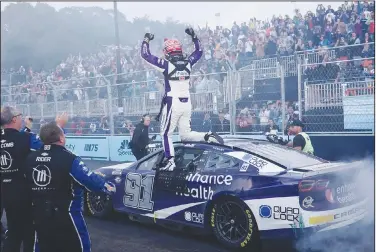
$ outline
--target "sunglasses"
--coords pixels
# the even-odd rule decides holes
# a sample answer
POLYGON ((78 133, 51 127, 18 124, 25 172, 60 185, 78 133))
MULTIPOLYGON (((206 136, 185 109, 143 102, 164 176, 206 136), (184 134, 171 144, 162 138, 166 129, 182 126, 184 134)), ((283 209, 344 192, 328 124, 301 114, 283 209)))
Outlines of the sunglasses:
POLYGON ((12 117, 13 118, 15 118, 19 116, 22 116, 22 113, 18 114, 12 117))

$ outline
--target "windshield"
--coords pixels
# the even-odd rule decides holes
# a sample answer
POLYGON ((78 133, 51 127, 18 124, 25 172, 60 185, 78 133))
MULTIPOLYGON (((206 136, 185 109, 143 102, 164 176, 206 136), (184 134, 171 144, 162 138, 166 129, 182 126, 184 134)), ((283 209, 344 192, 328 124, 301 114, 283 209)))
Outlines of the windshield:
POLYGON ((299 151, 283 146, 275 144, 270 143, 265 141, 259 141, 239 139, 240 140, 232 140, 225 143, 232 146, 238 147, 262 156, 270 160, 280 164, 284 166, 288 169, 294 168, 298 168, 325 163, 327 161, 314 156, 305 154, 299 151))

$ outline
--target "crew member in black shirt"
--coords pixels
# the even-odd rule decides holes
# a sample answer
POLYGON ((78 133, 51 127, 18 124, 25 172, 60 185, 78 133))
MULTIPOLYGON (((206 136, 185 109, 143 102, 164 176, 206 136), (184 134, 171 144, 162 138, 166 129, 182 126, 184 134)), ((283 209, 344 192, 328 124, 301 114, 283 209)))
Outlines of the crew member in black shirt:
MULTIPOLYGON (((31 201, 25 181, 25 161, 31 150, 39 149, 42 145, 42 143, 37 135, 21 130, 22 126, 22 114, 14 107, 7 106, 1 109, 1 157, 0 155, 1 168, 0 172, 1 176, 1 201, 6 213, 8 232, 4 244, 4 252, 11 252, 20 251, 21 243, 23 243, 23 252, 33 251, 34 241, 34 232, 32 223, 31 208, 31 201)), ((67 114, 61 116, 56 118, 58 124, 63 127, 67 121, 67 114)))
POLYGON ((132 139, 130 143, 130 146, 133 154, 136 158, 136 160, 140 160, 148 154, 146 148, 150 141, 156 139, 156 135, 154 135, 150 140, 149 137, 149 127, 151 120, 150 116, 148 115, 144 115, 141 120, 141 121, 136 127, 134 131, 132 139))
POLYGON ((42 126, 40 133, 40 138, 44 144, 42 148, 32 153, 27 157, 26 164, 26 180, 31 194, 33 219, 37 235, 40 252, 90 252, 90 239, 82 213, 83 198, 85 190, 108 193, 115 192, 115 186, 106 182, 101 176, 90 171, 81 159, 66 149, 64 132, 54 121, 42 126))
POLYGON ((287 146, 306 153, 313 155, 314 153, 314 148, 312 144, 311 140, 307 133, 303 132, 304 125, 300 120, 296 119, 291 122, 289 126, 289 135, 294 135, 293 141, 288 143, 287 146))

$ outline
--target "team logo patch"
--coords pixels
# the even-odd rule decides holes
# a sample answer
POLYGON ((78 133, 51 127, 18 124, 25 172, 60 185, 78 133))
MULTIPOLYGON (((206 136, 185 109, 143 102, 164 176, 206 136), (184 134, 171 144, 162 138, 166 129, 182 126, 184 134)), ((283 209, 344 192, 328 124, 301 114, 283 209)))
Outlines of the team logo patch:
POLYGON ((1 170, 7 170, 11 167, 12 163, 12 158, 8 151, 3 150, 1 153, 0 161, 1 163, 1 170))
POLYGON ((38 165, 37 167, 33 168, 32 179, 33 177, 34 184, 40 187, 45 187, 50 184, 51 180, 51 172, 49 168, 45 165, 38 165))

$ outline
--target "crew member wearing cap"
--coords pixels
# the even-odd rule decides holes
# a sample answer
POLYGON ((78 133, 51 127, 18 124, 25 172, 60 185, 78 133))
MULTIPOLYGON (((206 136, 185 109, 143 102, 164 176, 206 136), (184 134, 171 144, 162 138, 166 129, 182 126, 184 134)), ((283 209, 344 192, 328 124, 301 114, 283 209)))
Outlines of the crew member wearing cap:
MULTIPOLYGON (((20 251, 21 243, 23 243, 23 252, 33 251, 34 239, 34 233, 31 212, 31 200, 25 181, 25 171, 24 166, 27 156, 33 150, 37 150, 42 146, 42 142, 36 134, 30 133, 22 129, 22 114, 14 107, 7 106, 1 109, 1 157, 0 155, 1 167, 0 171, 1 179, 1 200, 2 206, 5 210, 6 214, 8 231, 4 243, 3 252, 9 252, 20 251)), ((65 114, 56 118, 56 122, 60 127, 64 127, 67 121, 67 115, 65 114)))
POLYGON ((299 120, 295 119, 290 123, 289 128, 289 134, 294 135, 294 138, 292 142, 288 143, 287 147, 288 146, 293 148, 304 152, 310 154, 314 155, 314 149, 311 141, 309 135, 303 132, 304 124, 299 120))

